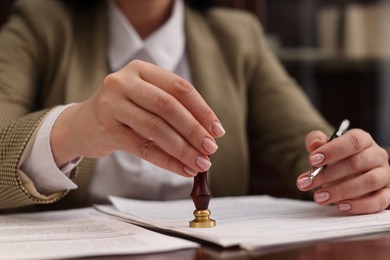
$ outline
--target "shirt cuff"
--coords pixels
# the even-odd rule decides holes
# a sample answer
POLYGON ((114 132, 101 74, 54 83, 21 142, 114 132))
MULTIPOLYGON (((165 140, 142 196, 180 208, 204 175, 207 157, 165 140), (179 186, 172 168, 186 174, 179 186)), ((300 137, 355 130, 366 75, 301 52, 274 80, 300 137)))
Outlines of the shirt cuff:
POLYGON ((50 144, 50 134, 53 126, 56 120, 65 109, 66 109, 73 104, 58 106, 51 110, 38 130, 35 140, 30 140, 34 142, 31 152, 27 157, 25 161, 21 164, 20 169, 32 180, 38 191, 44 194, 49 194, 55 192, 66 190, 76 189, 77 185, 68 178, 69 173, 79 164, 82 158, 77 158, 76 160, 72 161, 60 168, 55 163, 50 144))

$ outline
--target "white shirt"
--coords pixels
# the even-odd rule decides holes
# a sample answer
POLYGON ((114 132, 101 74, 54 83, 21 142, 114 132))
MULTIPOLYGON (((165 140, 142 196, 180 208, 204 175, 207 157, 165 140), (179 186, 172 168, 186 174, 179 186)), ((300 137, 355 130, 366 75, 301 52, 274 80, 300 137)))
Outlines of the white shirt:
MULTIPOLYGON (((187 80, 191 79, 185 52, 184 7, 182 0, 175 0, 171 16, 167 22, 143 41, 113 1, 109 0, 108 5, 109 29, 108 50, 107 55, 110 68, 112 72, 119 70, 131 60, 138 59, 158 65, 174 72, 187 80)), ((188 198, 192 187, 193 180, 169 172, 135 156, 118 151, 106 157, 98 159, 90 189, 90 194, 92 201, 105 201, 108 195, 114 195, 139 199, 147 199, 162 200, 188 198)), ((50 146, 50 131, 56 119, 67 107, 67 105, 57 107, 49 113, 38 132, 31 154, 22 165, 21 169, 31 178, 39 191, 43 193, 49 193, 61 190, 74 189, 78 187, 67 177, 69 173, 80 161, 71 162, 61 169, 57 167, 54 161, 50 146)))

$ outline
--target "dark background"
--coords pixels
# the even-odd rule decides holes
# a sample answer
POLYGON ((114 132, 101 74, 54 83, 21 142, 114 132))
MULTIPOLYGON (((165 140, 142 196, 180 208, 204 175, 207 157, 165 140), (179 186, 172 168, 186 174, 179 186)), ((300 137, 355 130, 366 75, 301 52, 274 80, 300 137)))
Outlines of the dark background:
MULTIPOLYGON (((318 47, 318 34, 316 30, 316 14, 320 8, 332 6, 340 9, 342 15, 340 21, 338 33, 338 48, 343 48, 343 37, 345 29, 342 25, 344 19, 345 9, 348 4, 364 4, 383 3, 387 1, 361 0, 216 0, 217 5, 247 10, 257 15, 262 23, 265 31, 268 35, 277 36, 281 49, 280 53, 276 53, 291 76, 295 78, 301 86, 307 93, 314 104, 329 122, 335 126, 339 124, 344 118, 350 119, 353 128, 361 128, 371 133, 374 138, 378 140, 378 126, 379 114, 381 107, 378 101, 380 83, 381 66, 387 62, 386 58, 380 59, 369 59, 355 60, 337 56, 325 58, 307 57, 291 50, 297 50, 314 49, 318 47), (285 50, 289 50, 290 55, 283 55, 285 50)), ((269 194, 277 196, 299 197, 303 195, 294 188, 286 186, 280 178, 275 176, 273 170, 263 163, 259 163, 256 151, 253 151, 252 167, 251 192, 257 194, 269 194)))

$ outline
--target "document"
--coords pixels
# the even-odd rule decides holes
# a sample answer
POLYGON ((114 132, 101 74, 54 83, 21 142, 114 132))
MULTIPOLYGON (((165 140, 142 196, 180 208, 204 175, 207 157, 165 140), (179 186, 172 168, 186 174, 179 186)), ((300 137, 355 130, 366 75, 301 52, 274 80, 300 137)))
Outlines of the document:
POLYGON ((59 259, 79 257, 126 254, 137 254, 169 251, 188 248, 197 248, 198 244, 189 241, 167 236, 147 230, 131 224, 123 222, 101 213, 92 208, 73 210, 23 214, 0 215, 0 259, 26 259, 30 260, 37 259, 59 259))
POLYGON ((330 239, 343 238, 359 235, 390 231, 390 211, 385 211, 375 214, 352 216, 341 215, 335 206, 321 206, 312 202, 275 198, 267 196, 247 196, 245 197, 233 197, 213 198, 210 202, 209 208, 211 212, 211 216, 216 222, 216 227, 210 228, 191 228, 187 225, 193 218, 194 205, 191 200, 167 201, 163 202, 130 200, 116 197, 109 197, 114 206, 97 206, 98 210, 114 215, 128 221, 145 226, 161 229, 214 243, 224 247, 237 246, 249 250, 330 239))

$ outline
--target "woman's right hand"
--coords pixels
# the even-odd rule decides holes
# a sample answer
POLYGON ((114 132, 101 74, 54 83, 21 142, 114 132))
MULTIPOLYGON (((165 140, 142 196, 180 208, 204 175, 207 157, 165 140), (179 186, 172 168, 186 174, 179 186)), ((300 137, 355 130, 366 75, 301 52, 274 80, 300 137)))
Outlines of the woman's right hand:
POLYGON ((217 149, 215 138, 223 136, 225 132, 218 118, 201 96, 190 83, 169 71, 154 65, 140 61, 133 61, 120 70, 107 76, 99 89, 88 100, 71 106, 62 113, 54 125, 51 134, 51 143, 54 159, 59 167, 80 156, 98 158, 108 155, 118 149, 140 157, 156 165, 183 176, 191 177, 202 171, 208 170, 211 165, 208 155, 213 154, 217 149))

